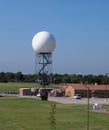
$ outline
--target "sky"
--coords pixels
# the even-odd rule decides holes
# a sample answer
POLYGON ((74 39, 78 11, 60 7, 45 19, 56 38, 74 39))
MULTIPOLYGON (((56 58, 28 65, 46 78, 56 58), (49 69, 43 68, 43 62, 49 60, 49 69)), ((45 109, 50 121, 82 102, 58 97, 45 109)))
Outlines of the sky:
POLYGON ((13 72, 15 73, 20 71, 25 74, 34 74, 35 62, 35 53, 32 47, 32 39, 35 34, 41 31, 47 31, 53 34, 55 38, 56 42, 56 47, 53 53, 52 63, 53 61, 52 68, 52 72, 62 74, 98 74, 104 74, 109 72, 109 0, 0 0, 0 72, 13 72))

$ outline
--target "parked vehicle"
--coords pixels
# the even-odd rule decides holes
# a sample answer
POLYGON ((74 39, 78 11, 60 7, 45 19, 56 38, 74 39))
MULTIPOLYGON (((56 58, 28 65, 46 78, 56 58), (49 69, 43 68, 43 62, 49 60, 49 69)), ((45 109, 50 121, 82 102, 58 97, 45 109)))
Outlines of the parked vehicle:
POLYGON ((81 99, 81 95, 79 94, 75 94, 73 98, 76 99, 81 99))
POLYGON ((37 97, 41 97, 41 94, 39 93, 38 92, 37 97))

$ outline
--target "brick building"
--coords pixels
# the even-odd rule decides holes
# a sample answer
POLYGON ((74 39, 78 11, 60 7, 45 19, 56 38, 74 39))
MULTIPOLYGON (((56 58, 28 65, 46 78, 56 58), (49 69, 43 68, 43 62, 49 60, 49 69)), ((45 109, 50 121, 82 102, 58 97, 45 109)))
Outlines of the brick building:
POLYGON ((68 84, 64 85, 64 86, 60 88, 63 92, 64 90, 65 96, 72 97, 76 94, 79 94, 83 97, 87 97, 87 89, 88 91, 87 87, 89 87, 89 96, 91 97, 106 98, 106 97, 109 98, 109 85, 100 85, 94 84, 96 85, 91 85, 77 84, 68 84))
POLYGON ((19 95, 22 96, 27 96, 38 95, 36 94, 41 93, 45 91, 49 93, 52 89, 53 91, 53 88, 45 88, 47 89, 43 88, 20 88, 19 91, 19 95))
POLYGON ((25 95, 31 95, 31 89, 29 88, 20 88, 19 91, 19 95, 21 96, 25 96, 23 95, 27 96, 25 95))

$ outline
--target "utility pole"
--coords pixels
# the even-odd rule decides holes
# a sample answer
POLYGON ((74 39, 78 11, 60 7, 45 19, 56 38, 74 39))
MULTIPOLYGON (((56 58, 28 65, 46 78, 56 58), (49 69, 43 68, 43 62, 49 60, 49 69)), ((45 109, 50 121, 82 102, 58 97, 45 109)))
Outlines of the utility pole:
POLYGON ((106 103, 107 101, 108 95, 107 86, 107 82, 108 84, 107 78, 109 74, 109 73, 105 73, 106 79, 106 89, 105 87, 106 95, 106 103))
POLYGON ((89 130, 89 90, 90 86, 89 88, 88 83, 87 83, 84 85, 87 89, 87 119, 86 126, 86 130, 89 130))

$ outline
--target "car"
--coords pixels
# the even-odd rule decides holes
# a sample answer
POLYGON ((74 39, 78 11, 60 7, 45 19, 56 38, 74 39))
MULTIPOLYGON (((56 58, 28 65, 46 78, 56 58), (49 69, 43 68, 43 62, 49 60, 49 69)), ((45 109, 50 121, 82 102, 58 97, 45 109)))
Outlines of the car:
POLYGON ((75 94, 73 98, 76 99, 81 99, 81 95, 79 94, 75 94))
POLYGON ((41 97, 41 94, 39 93, 38 92, 37 97, 41 97))

